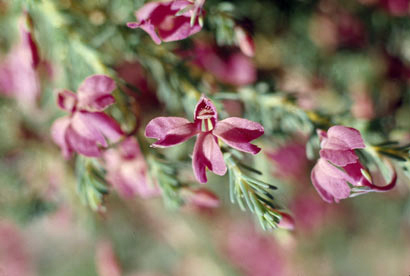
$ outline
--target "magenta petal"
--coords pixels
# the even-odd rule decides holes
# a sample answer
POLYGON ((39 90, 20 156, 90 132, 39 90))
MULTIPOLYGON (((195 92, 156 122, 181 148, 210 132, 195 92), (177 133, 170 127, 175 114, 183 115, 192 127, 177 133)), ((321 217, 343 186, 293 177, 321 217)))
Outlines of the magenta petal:
POLYGON ((257 154, 261 149, 255 145, 248 143, 251 141, 259 137, 264 134, 264 127, 260 124, 243 118, 231 117, 218 122, 214 130, 213 129, 213 134, 220 138, 227 144, 232 147, 236 149, 254 154, 257 154))
POLYGON ((323 149, 321 150, 320 151, 320 156, 325 159, 335 164, 335 165, 342 166, 342 167, 348 164, 354 163, 359 159, 353 150, 339 150, 323 149))
POLYGON ((143 155, 140 150, 137 140, 133 137, 129 137, 122 142, 117 149, 110 148, 104 152, 104 159, 106 163, 107 174, 106 178, 113 186, 117 191, 121 197, 128 198, 132 197, 138 194, 141 198, 146 198, 158 195, 160 191, 158 186, 152 184, 148 175, 148 168, 143 155))
POLYGON ((221 77, 223 82, 237 86, 242 86, 250 84, 256 81, 257 77, 257 71, 255 67, 250 58, 241 53, 236 53, 231 55, 228 62, 225 66, 225 71, 221 77))
POLYGON ((78 133, 70 126, 67 127, 66 136, 66 140, 69 146, 77 152, 86 156, 91 157, 99 157, 101 154, 100 150, 94 140, 90 140, 82 136, 78 133))
POLYGON ((150 121, 147 125, 145 131, 145 136, 149 138, 154 138, 159 140, 151 146, 160 147, 167 147, 175 145, 183 142, 187 140, 197 133, 198 131, 195 125, 184 118, 178 117, 159 117, 150 121))
POLYGON ((193 10, 195 8, 192 2, 190 2, 186 0, 174 0, 171 5, 171 10, 175 10, 177 12, 185 8, 189 5, 191 5, 193 10))
POLYGON ((150 2, 145 4, 140 8, 135 13, 136 18, 140 21, 146 20, 150 18, 154 10, 160 7, 169 5, 167 4, 169 3, 157 2, 150 2))
MULTIPOLYGON (((124 134, 119 125, 114 119, 102 112, 81 112, 85 119, 85 120, 89 125, 90 129, 94 129, 97 132, 102 135, 109 140, 114 143, 120 140, 120 139, 124 134)), ((106 143, 102 143, 103 146, 106 143)))
POLYGON ((57 102, 60 108, 69 112, 73 112, 77 103, 77 95, 71 91, 67 90, 63 90, 58 93, 58 95, 57 102))
POLYGON ((193 26, 191 26, 189 17, 181 16, 177 17, 174 17, 172 25, 175 27, 171 30, 159 28, 158 31, 160 36, 164 42, 168 42, 182 40, 186 38, 199 32, 202 28, 197 21, 193 26))
POLYGON ((337 168, 324 159, 320 158, 317 163, 312 170, 311 175, 311 180, 314 186, 323 200, 329 203, 335 202, 339 202, 339 200, 349 197, 350 193, 350 188, 347 182, 353 183, 355 181, 341 170, 337 168))
POLYGON ((354 149, 365 148, 365 145, 359 131, 353 128, 342 126, 334 126, 328 129, 327 135, 328 139, 323 143, 322 147, 323 149, 342 150, 350 150, 354 149))
POLYGON ((122 141, 121 143, 118 149, 119 149, 119 151, 124 158, 129 159, 136 158, 142 156, 140 149, 140 147, 138 141, 133 137, 129 137, 122 141))
POLYGON ((371 186, 372 184, 364 177, 362 173, 362 168, 364 171, 364 168, 361 163, 357 160, 355 163, 351 163, 343 167, 343 168, 346 172, 354 181, 354 183, 350 183, 353 185, 358 186, 371 186))
POLYGON ((128 22, 127 25, 127 27, 134 29, 139 28, 141 24, 137 22, 128 22))
POLYGON ((87 112, 84 111, 80 112, 75 112, 71 119, 71 126, 76 132, 77 133, 83 137, 89 140, 94 141, 104 147, 107 147, 107 143, 104 137, 100 131, 96 128, 92 122, 90 122, 89 117, 90 112, 87 112))
POLYGON ((68 117, 64 117, 57 119, 53 124, 51 128, 51 135, 53 140, 61 149, 63 156, 66 160, 70 158, 72 154, 72 150, 71 149, 66 141, 65 134, 66 136, 66 131, 70 123, 70 118, 68 117))
POLYGON ((215 138, 212 134, 208 132, 209 133, 200 133, 195 144, 192 162, 194 173, 198 181, 202 183, 207 183, 206 171, 206 167, 207 167, 216 174, 220 175, 224 175, 227 169, 224 160, 222 153, 217 143, 215 138))
POLYGON ((149 34, 152 39, 157 45, 161 44, 161 39, 158 35, 156 31, 155 26, 148 21, 144 21, 140 26, 141 30, 142 29, 149 34))
POLYGON ((113 104, 115 100, 111 94, 116 87, 114 80, 109 77, 105 75, 92 75, 94 76, 87 77, 79 87, 78 92, 79 105, 83 108, 90 110, 102 110, 109 105, 113 104))
POLYGON ((141 28, 142 29, 150 35, 150 36, 157 45, 161 44, 162 41, 161 40, 157 33, 156 34, 155 26, 151 24, 149 20, 145 21, 146 20, 139 22, 128 22, 127 25, 128 27, 133 29, 137 28, 141 28))

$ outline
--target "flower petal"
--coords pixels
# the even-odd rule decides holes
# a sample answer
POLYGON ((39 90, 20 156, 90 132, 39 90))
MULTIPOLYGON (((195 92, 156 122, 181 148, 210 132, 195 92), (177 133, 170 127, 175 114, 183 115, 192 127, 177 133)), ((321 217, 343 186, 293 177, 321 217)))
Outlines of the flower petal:
POLYGON ((127 25, 128 27, 133 29, 138 28, 139 28, 143 29, 146 33, 150 35, 151 39, 158 45, 162 42, 156 31, 155 26, 152 24, 151 24, 150 20, 144 20, 140 22, 128 22, 127 25))
POLYGON ((224 175, 227 169, 224 160, 222 153, 217 143, 215 138, 212 134, 208 132, 209 133, 200 133, 195 144, 192 162, 194 173, 198 181, 202 183, 207 183, 206 171, 206 167, 207 167, 216 174, 220 175, 224 175))
MULTIPOLYGON (((112 118, 106 114, 102 112, 81 112, 84 117, 85 121, 88 123, 91 130, 93 129, 101 135, 101 134, 106 138, 112 142, 117 142, 125 134, 121 129, 119 124, 112 118)), ((106 143, 102 143, 103 146, 106 143)))
POLYGON ((88 139, 84 137, 78 133, 69 125, 67 128, 66 133, 66 140, 69 146, 73 149, 78 153, 82 154, 89 157, 99 157, 101 154, 100 150, 97 145, 96 141, 88 139))
POLYGON ((115 99, 111 94, 116 87, 116 85, 113 79, 105 75, 93 75, 86 78, 80 86, 78 90, 78 95, 79 103, 80 107, 87 109, 90 111, 95 110, 101 111, 108 106, 114 103, 115 99))
POLYGON ((151 146, 158 147, 167 147, 175 145, 184 142, 190 138, 198 132, 197 127, 186 119, 179 117, 157 117, 149 122, 146 127, 145 132, 145 136, 149 138, 154 138, 159 140, 151 146))
POLYGON ((61 149, 63 156, 66 160, 70 158, 72 154, 72 150, 69 146, 66 140, 66 131, 70 123, 70 118, 66 116, 58 119, 54 122, 51 128, 51 135, 53 140, 61 149))
POLYGON ((96 129, 94 125, 90 123, 87 115, 85 115, 89 113, 89 112, 82 111, 84 112, 75 112, 71 119, 71 126, 78 134, 87 139, 90 140, 94 141, 98 143, 103 147, 107 147, 107 143, 104 137, 98 129, 96 129))
POLYGON ((166 3, 158 2, 150 2, 145 4, 140 8, 135 13, 136 18, 140 21, 146 20, 150 18, 155 9, 156 9, 165 5, 166 7, 167 5, 166 3))
POLYGON ((354 149, 365 148, 365 145, 359 131, 353 128, 338 125, 332 127, 328 129, 327 135, 328 139, 323 143, 322 147, 323 149, 344 150, 350 150, 354 149))
POLYGON ((325 149, 321 149, 319 153, 320 153, 320 157, 325 159, 339 166, 345 166, 348 164, 354 163, 359 159, 353 150, 337 150, 325 149))
POLYGON ((121 197, 126 198, 132 197, 138 194, 141 198, 146 198, 159 195, 160 191, 157 185, 153 184, 148 176, 148 168, 145 160, 140 150, 137 140, 133 137, 129 137, 122 142, 116 149, 110 148, 104 152, 104 156, 107 172, 106 178, 113 186, 117 191, 121 197))
POLYGON ((168 42, 182 40, 186 38, 199 32, 203 28, 199 24, 197 20, 193 26, 191 26, 189 17, 181 16, 177 16, 179 17, 174 17, 167 22, 166 23, 170 25, 161 24, 158 30, 159 35, 164 42, 168 42), (172 28, 166 27, 168 26, 172 26, 172 28))
POLYGON ((259 137, 264 134, 264 127, 260 124, 243 118, 231 117, 218 122, 214 130, 213 129, 213 134, 220 138, 227 144, 232 147, 236 149, 254 154, 257 154, 261 149, 255 145, 248 143, 251 141, 259 137))
POLYGON ((314 186, 323 200, 329 203, 335 202, 337 203, 341 199, 349 197, 350 193, 350 188, 347 182, 353 183, 354 181, 351 177, 341 170, 337 168, 324 159, 320 158, 317 163, 312 170, 311 175, 311 180, 314 186))
POLYGON ((73 112, 77 104, 77 95, 71 91, 67 90, 63 90, 58 93, 57 100, 58 105, 60 108, 69 112, 73 112))

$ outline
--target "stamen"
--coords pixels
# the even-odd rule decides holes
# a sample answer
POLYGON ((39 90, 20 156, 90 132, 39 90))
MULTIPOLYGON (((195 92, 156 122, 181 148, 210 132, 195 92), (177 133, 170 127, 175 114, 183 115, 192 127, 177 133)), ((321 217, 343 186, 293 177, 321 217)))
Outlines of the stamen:
POLYGON ((201 130, 202 132, 206 132, 207 131, 206 127, 205 120, 202 120, 201 123, 201 130))
POLYGON ((211 119, 207 119, 208 128, 208 132, 209 131, 213 129, 213 125, 211 119))

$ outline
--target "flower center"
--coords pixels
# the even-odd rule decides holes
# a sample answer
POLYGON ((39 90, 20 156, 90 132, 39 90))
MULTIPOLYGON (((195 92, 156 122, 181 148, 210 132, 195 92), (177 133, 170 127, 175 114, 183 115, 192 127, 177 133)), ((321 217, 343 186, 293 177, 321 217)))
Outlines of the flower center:
POLYGON ((208 106, 205 106, 199 113, 196 118, 201 120, 201 131, 206 132, 211 131, 214 127, 214 125, 213 120, 215 116, 215 112, 208 106))
POLYGON ((208 119, 202 119, 201 122, 201 130, 202 132, 206 132, 211 131, 214 127, 214 126, 210 118, 206 118, 208 119))

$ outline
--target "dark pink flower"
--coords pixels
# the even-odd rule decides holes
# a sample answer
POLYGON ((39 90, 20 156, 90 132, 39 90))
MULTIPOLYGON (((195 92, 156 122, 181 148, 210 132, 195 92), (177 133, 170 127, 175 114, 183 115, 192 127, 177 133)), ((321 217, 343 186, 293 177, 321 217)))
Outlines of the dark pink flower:
POLYGON ((206 171, 207 167, 216 174, 220 175, 224 175, 227 169, 218 142, 218 138, 228 145, 238 150, 251 153, 256 155, 261 149, 249 142, 261 136, 264 132, 263 126, 258 123, 244 119, 235 117, 231 117, 218 122, 216 108, 210 100, 202 96, 196 106, 194 113, 194 121, 193 123, 184 118, 176 117, 159 117, 150 121, 146 127, 145 133, 146 137, 158 139, 152 146, 157 147, 169 147, 183 142, 196 135, 197 139, 194 149, 192 162, 194 173, 198 181, 202 183, 207 182, 206 171))
POLYGON ((23 105, 33 106, 40 93, 41 89, 39 76, 37 70, 40 60, 38 50, 33 38, 24 21, 27 18, 25 17, 19 22, 20 38, 19 42, 0 63, 0 94, 16 98, 23 105))
POLYGON ((395 170, 391 182, 387 185, 382 187, 374 185, 370 175, 360 162, 358 157, 354 151, 354 149, 364 148, 365 146, 359 131, 355 129, 343 126, 333 126, 326 132, 319 130, 318 133, 321 139, 321 145, 320 158, 312 170, 311 175, 311 179, 314 186, 323 200, 330 203, 335 202, 352 196, 352 192, 356 192, 360 194, 372 191, 386 191, 392 189, 395 185, 397 177, 395 170))
POLYGON ((210 73, 219 81, 222 83, 238 86, 242 86, 250 84, 256 81, 257 77, 257 71, 251 59, 239 51, 229 53, 221 51, 224 50, 213 46, 199 42, 195 42, 195 48, 190 55, 192 55, 193 63, 210 73))
POLYGON ((161 44, 162 41, 167 42, 181 40, 186 38, 200 31, 202 28, 201 19, 202 21, 202 7, 205 1, 206 0, 195 1, 195 3, 187 0, 175 0, 177 1, 159 2, 149 2, 134 13, 138 21, 139 22, 130 22, 126 25, 131 28, 140 28, 149 34, 156 44, 161 44))
POLYGON ((140 150, 139 144, 135 138, 129 137, 120 144, 117 149, 109 149, 104 153, 104 157, 106 164, 107 174, 106 179, 116 189, 121 197, 128 198, 138 195, 144 198, 146 198, 159 195, 160 191, 158 187, 151 183, 148 173, 148 168, 145 160, 140 150))
POLYGON ((392 15, 395 16, 404 16, 409 15, 410 0, 380 0, 380 2, 384 9, 392 15))
POLYGON ((101 111, 114 102, 114 98, 111 94, 115 87, 115 83, 110 77, 103 75, 94 75, 85 79, 79 88, 77 94, 67 90, 63 90, 58 93, 58 104, 61 109, 68 111, 71 115, 57 119, 54 123, 51 130, 52 137, 55 143, 60 146, 64 157, 68 159, 74 151, 89 157, 99 157, 101 153, 99 146, 104 147, 108 146, 106 139, 115 142, 119 140, 123 134, 122 130, 116 121, 101 111))

